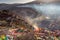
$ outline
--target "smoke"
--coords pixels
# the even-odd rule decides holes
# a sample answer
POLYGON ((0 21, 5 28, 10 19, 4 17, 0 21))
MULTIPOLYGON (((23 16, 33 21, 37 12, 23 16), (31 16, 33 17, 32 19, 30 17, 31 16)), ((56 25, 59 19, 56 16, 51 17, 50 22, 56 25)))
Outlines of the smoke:
MULTIPOLYGON (((40 26, 41 28, 48 28, 51 22, 51 20, 55 21, 55 19, 57 19, 60 16, 60 11, 59 10, 60 10, 60 5, 53 5, 53 4, 49 4, 49 5, 42 5, 37 8, 37 6, 35 6, 36 9, 38 9, 37 11, 41 12, 38 14, 39 16, 36 17, 36 18, 31 18, 32 17, 26 16, 26 18, 25 18, 27 20, 27 22, 35 28, 35 29, 38 29, 40 26), (42 15, 39 14, 42 13, 42 15), (42 21, 44 22, 42 23, 42 21)), ((51 27, 51 29, 53 28, 51 27)), ((59 19, 58 19, 59 20, 59 19)), ((56 20, 57 21, 57 20, 56 20)), ((58 28, 58 27, 57 28, 58 28)))
MULTIPOLYGON (((31 12, 31 11, 30 9, 28 13, 27 11, 23 9, 24 13, 23 11, 21 15, 24 17, 26 21, 27 22, 29 22, 27 23, 31 25, 36 29, 40 28, 38 27, 44 28, 48 28, 52 21, 54 22, 56 18, 57 19, 60 20, 59 17, 60 19, 60 5, 58 4, 59 5, 55 4, 45 4, 39 5, 41 4, 37 5, 33 4, 35 5, 31 5, 25 6, 25 5, 22 7, 32 7, 33 9, 37 9, 35 10, 39 13, 35 14, 35 11, 31 12), (29 14, 29 16, 26 15, 29 14), (22 14, 23 14, 24 15, 22 15, 22 14), (35 16, 34 17, 34 15, 35 15, 35 16)), ((53 27, 50 27, 50 29, 53 29, 53 27)), ((59 28, 60 24, 59 26, 56 28, 59 28)), ((19 5, 19 7, 20 7, 20 6, 19 5)), ((56 21, 57 21, 57 20, 56 19, 56 21)), ((55 23, 55 25, 56 25, 56 24, 55 23)))
POLYGON ((26 17, 26 21, 31 25, 32 25, 33 28, 37 30, 38 30, 38 27, 36 22, 35 19, 29 18, 31 17, 26 17), (34 23, 34 21, 35 21, 35 22, 34 23))
MULTIPOLYGON (((39 27, 41 21, 46 20, 44 19, 48 19, 44 16, 42 15, 38 16, 36 18, 32 18, 28 16, 25 17, 26 21, 31 25, 32 25, 32 26, 35 30, 39 30, 40 25, 39 27)), ((43 28, 42 26, 41 28, 43 28)), ((39 14, 38 13, 38 15, 39 15, 39 14)))

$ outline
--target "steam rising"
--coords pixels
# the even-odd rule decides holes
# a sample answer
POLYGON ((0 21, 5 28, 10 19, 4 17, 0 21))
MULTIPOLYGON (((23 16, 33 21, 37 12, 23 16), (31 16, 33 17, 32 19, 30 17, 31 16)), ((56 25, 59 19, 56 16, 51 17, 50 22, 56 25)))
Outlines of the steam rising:
MULTIPOLYGON (((55 21, 59 20, 60 20, 60 19, 56 19, 60 16, 60 5, 50 4, 45 4, 43 5, 34 5, 34 8, 37 9, 35 10, 39 12, 39 13, 36 18, 32 18, 34 19, 30 18, 32 17, 26 16, 25 20, 26 19, 28 23, 34 27, 36 29, 40 28, 38 27, 45 28, 50 28, 48 27, 51 23, 53 19, 53 21, 57 20, 55 21), (45 23, 46 24, 42 24, 43 20, 45 23), (42 14, 42 15, 39 14, 43 13, 42 14), (38 15, 39 15, 39 16, 38 17, 38 15)), ((59 28, 58 26, 57 28, 59 28)), ((52 27, 51 28, 52 30, 52 27)))
POLYGON ((31 19, 30 17, 26 17, 28 23, 34 27, 34 29, 38 30, 37 24, 33 21, 35 21, 35 19, 31 19))
MULTIPOLYGON (((40 26, 41 28, 49 28, 49 29, 53 29, 54 28, 54 29, 60 29, 60 24, 59 25, 60 21, 59 21, 60 19, 59 18, 60 18, 60 5, 58 3, 57 4, 38 4, 37 6, 36 4, 25 5, 21 6, 21 7, 29 7, 29 8, 32 8, 35 9, 35 11, 37 11, 39 13, 35 14, 35 12, 34 12, 30 14, 30 13, 26 13, 29 14, 30 16, 24 15, 26 20, 30 25, 32 25, 35 29, 38 29, 40 26), (54 24, 55 25, 55 27, 52 27, 54 25, 50 26, 51 24, 54 24), (34 15, 36 15, 36 17, 33 17, 34 15), (58 24, 56 25, 56 21, 58 24), (33 14, 32 16, 31 14, 33 14), (52 23, 52 22, 54 22, 52 23), (59 23, 58 23, 59 22, 59 23), (54 24, 55 23, 55 24, 54 24)), ((20 6, 17 6, 17 7, 20 7, 20 6)), ((25 12, 24 13, 25 13, 25 12)))

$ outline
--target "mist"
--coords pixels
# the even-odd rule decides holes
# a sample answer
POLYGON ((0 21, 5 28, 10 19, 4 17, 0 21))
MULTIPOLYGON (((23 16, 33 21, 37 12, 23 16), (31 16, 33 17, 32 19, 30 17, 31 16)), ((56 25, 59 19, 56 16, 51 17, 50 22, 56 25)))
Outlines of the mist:
MULTIPOLYGON (((57 20, 60 20, 59 17, 60 19, 60 5, 58 4, 59 5, 55 4, 45 4, 41 5, 33 5, 32 8, 35 8, 38 13, 37 16, 38 17, 32 18, 28 16, 26 16, 26 19, 29 24, 33 25, 33 28, 35 25, 35 28, 39 28, 39 27, 43 28, 50 29, 50 30, 54 28, 54 29, 59 29, 59 26, 49 28, 49 26, 53 20, 53 23, 56 19, 56 22, 60 22, 57 20), (42 24, 42 22, 43 22, 43 23, 42 24), (45 22, 45 23, 44 24, 44 22, 45 22), (56 28, 56 27, 57 27, 58 28, 56 28)), ((30 5, 29 7, 31 7, 30 5)), ((35 15, 35 14, 34 13, 34 15, 35 15)))

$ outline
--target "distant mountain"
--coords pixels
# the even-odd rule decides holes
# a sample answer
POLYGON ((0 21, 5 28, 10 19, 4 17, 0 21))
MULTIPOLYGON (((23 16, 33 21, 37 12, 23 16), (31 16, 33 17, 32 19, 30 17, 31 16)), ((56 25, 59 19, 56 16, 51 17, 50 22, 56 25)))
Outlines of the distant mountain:
POLYGON ((35 1, 27 3, 23 4, 19 4, 19 3, 12 4, 0 3, 0 10, 7 9, 18 6, 24 5, 35 4, 41 4, 39 2, 35 1))

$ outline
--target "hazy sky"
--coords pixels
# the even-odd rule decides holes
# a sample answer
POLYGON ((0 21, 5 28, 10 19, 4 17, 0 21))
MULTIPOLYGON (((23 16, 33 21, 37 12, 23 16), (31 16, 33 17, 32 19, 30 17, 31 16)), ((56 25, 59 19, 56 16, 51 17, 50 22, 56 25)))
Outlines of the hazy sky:
MULTIPOLYGON (((25 3, 33 1, 36 1, 34 0, 0 0, 0 3, 25 3)), ((54 2, 58 1, 59 3, 60 0, 35 0, 41 2, 46 2, 46 3, 50 2, 54 2)))
POLYGON ((30 2, 35 0, 0 0, 0 3, 25 3, 30 2))

